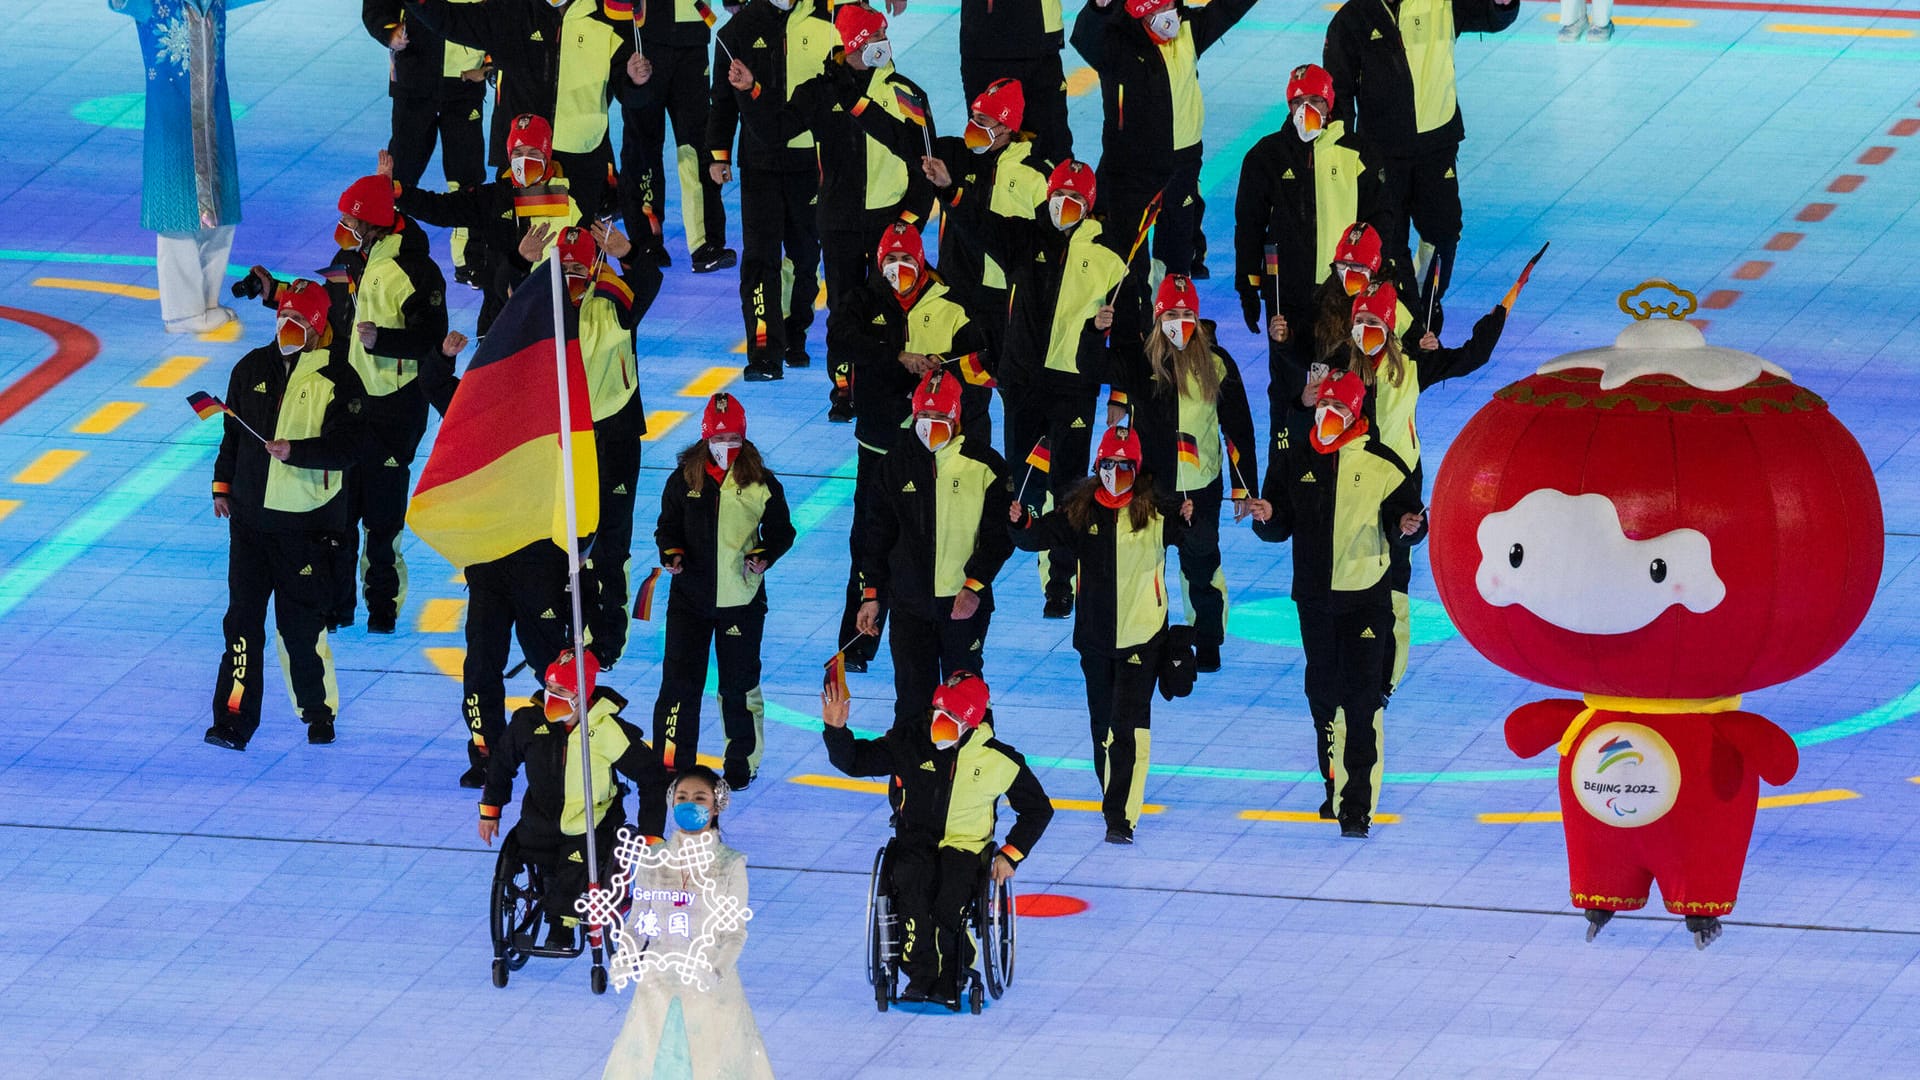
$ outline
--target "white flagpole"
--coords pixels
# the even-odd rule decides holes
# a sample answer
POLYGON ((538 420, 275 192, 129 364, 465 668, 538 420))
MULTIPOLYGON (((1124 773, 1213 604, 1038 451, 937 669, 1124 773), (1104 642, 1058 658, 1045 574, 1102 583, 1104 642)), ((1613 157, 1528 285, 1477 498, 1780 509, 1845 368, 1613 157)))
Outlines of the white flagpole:
MULTIPOLYGON (((551 295, 560 422, 562 485, 572 622, 572 639, 577 687, 584 691, 586 678, 577 509, 574 486, 575 479, 567 341, 564 319, 565 305, 564 276, 558 244, 550 251, 551 275, 551 295)), ((585 855, 590 891, 598 888, 594 780, 590 742, 587 694, 576 693, 575 720, 582 739, 580 756, 585 819, 585 855)), ((597 925, 586 927, 590 941, 598 932, 597 925)))

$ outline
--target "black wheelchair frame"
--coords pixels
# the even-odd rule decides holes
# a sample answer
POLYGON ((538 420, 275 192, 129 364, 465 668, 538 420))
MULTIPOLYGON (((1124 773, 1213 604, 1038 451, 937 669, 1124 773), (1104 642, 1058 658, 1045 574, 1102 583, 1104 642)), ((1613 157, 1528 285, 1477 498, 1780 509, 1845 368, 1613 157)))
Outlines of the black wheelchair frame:
MULTIPOLYGON (((975 966, 967 974, 966 1004, 973 1015, 982 1012, 987 995, 997 1001, 1012 984, 1015 967, 1017 930, 1012 882, 993 883, 990 872, 992 848, 983 854, 979 876, 965 924, 975 940, 975 966)), ((865 956, 868 980, 873 990, 877 1009, 885 1013, 898 998, 901 957, 899 918, 893 907, 889 876, 894 840, 878 849, 871 872, 868 895, 865 956)))
POLYGON ((510 829, 503 838, 492 878, 490 925, 493 949, 492 980, 496 987, 505 988, 510 972, 520 970, 532 956, 570 960, 591 951, 590 987, 595 994, 604 994, 608 982, 603 931, 577 924, 574 944, 568 948, 549 947, 539 943, 539 935, 545 922, 545 874, 539 867, 522 858, 519 845, 510 829))

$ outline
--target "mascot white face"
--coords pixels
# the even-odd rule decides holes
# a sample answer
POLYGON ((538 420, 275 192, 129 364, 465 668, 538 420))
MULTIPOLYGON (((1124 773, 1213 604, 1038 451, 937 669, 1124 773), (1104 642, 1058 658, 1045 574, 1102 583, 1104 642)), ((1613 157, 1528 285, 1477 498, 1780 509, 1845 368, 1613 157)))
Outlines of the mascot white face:
POLYGON ((1712 610, 1726 597, 1726 587, 1714 569, 1710 540, 1696 529, 1679 529, 1641 541, 1626 537, 1613 501, 1600 494, 1570 495, 1547 487, 1530 492, 1509 509, 1486 515, 1477 531, 1480 560, 1476 576, 1477 591, 1490 606, 1503 607, 1516 604, 1554 626, 1580 634, 1625 634, 1647 626, 1676 603, 1697 614, 1712 610))

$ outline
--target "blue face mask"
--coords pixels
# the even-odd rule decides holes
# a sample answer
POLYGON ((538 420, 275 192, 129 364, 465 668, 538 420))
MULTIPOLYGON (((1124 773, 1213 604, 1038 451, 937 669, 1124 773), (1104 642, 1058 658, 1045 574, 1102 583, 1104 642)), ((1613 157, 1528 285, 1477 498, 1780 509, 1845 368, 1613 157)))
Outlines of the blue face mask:
POLYGON ((706 829, 712 818, 711 810, 705 805, 693 802, 681 802, 674 805, 673 817, 676 827, 683 832, 697 832, 706 829))

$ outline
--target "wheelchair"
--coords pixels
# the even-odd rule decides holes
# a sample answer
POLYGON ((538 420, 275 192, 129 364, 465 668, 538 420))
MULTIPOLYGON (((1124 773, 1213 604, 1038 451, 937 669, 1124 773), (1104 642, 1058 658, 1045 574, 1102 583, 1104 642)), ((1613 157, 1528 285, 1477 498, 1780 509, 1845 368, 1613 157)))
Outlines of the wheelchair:
MULTIPOLYGON (((990 871, 993 847, 984 850, 976 886, 962 928, 975 942, 975 967, 967 972, 965 1002, 971 1014, 980 1014, 989 995, 997 1001, 1013 981, 1017 938, 1012 882, 993 883, 990 871)), ((898 998, 902 967, 900 919, 894 907, 890 878, 894 840, 877 850, 870 878, 865 956, 869 983, 873 988, 877 1010, 885 1013, 898 998)))
MULTIPOLYGON (((595 995, 605 993, 608 982, 603 931, 577 924, 571 947, 552 947, 539 943, 547 917, 542 903, 547 891, 547 876, 541 867, 523 858, 515 827, 504 834, 494 870, 491 894, 490 926, 493 950, 492 985, 503 989, 508 983, 510 973, 521 969, 531 957, 572 959, 591 951, 590 988, 595 995)), ((611 876, 607 859, 599 861, 603 877, 611 876)))

